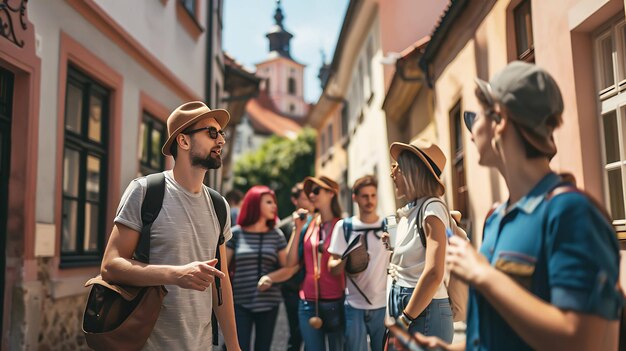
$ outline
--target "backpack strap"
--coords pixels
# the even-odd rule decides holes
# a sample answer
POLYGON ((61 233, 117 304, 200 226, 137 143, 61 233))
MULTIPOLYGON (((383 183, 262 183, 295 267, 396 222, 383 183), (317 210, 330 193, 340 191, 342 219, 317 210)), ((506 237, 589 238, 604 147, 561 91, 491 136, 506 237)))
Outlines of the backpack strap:
MULTIPOLYGON (((219 236, 216 249, 216 260, 217 258, 216 268, 221 271, 221 263, 220 246, 224 243, 225 239, 223 234, 226 223, 227 216, 225 200, 223 198, 218 192, 208 187, 210 197, 217 216, 220 228, 219 236)), ((218 345, 218 322, 215 313, 212 312, 211 320, 212 328, 212 335, 213 345, 218 345)), ((218 301, 218 307, 223 304, 222 294, 221 279, 217 277, 214 278, 218 301)))
POLYGON ((343 219, 343 228, 344 236, 346 243, 349 243, 349 239, 351 235, 353 228, 352 218, 350 217, 343 219))
POLYGON ((438 202, 442 204, 447 208, 444 202, 440 199, 436 197, 432 197, 425 200, 423 204, 420 207, 417 217, 416 221, 417 221, 416 225, 420 236, 420 239, 425 249, 427 245, 426 242, 426 238, 425 231, 423 227, 423 223, 425 214, 426 207, 432 203, 438 202))
MULTIPOLYGON (((216 256, 217 260, 216 267, 219 270, 221 270, 220 246, 224 243, 225 239, 223 234, 227 216, 226 209, 225 201, 221 195, 216 191, 208 187, 209 192, 214 208, 216 212, 220 227, 219 237, 216 249, 216 256)), ((221 280, 215 276, 215 285, 217 290, 218 300, 218 306, 221 306, 223 302, 222 297, 221 280)))
POLYGON ((141 210, 142 228, 138 244, 133 255, 133 259, 145 263, 149 263, 150 253, 150 235, 151 227, 160 212, 162 206, 165 189, 165 175, 162 173, 151 174, 146 177, 147 181, 147 189, 142 203, 141 210))
POLYGON ((604 206, 599 203, 596 199, 586 192, 578 188, 570 182, 566 180, 560 183, 547 194, 546 198, 548 201, 556 196, 567 193, 578 193, 584 195, 599 211, 608 222, 608 223, 612 223, 612 219, 610 215, 604 206))
POLYGON ((300 263, 303 259, 304 255, 304 241, 307 230, 314 217, 312 216, 308 216, 307 222, 306 222, 301 230, 300 234, 300 238, 298 246, 298 260, 300 263))

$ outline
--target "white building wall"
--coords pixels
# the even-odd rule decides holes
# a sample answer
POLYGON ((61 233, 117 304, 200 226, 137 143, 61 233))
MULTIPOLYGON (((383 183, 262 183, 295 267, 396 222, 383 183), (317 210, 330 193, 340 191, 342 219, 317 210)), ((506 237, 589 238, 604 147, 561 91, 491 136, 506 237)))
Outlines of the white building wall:
POLYGON ((145 1, 111 0, 93 0, 123 28, 128 32, 150 52, 172 71, 194 91, 204 92, 206 39, 207 31, 206 16, 208 1, 198 1, 199 9, 198 14, 199 22, 203 24, 204 32, 196 39, 192 38, 177 19, 176 8, 178 0, 162 2, 157 0, 145 1))
MULTIPOLYGON (((64 117, 58 116, 59 56, 61 31, 65 33, 103 61, 123 77, 122 99, 121 158, 121 175, 119 192, 121 194, 131 180, 136 177, 138 166, 138 135, 140 110, 139 93, 144 92, 171 110, 183 103, 182 99, 165 84, 155 77, 116 44, 103 34, 65 2, 41 1, 33 1, 28 4, 29 17, 35 25, 36 33, 40 38, 41 76, 41 99, 40 106, 38 160, 36 218, 37 222, 54 223, 56 175, 56 154, 63 151, 57 149, 57 133, 58 119, 64 117)), ((187 55, 189 68, 197 65, 198 70, 204 69, 204 58, 204 51, 192 54, 199 57, 191 59, 192 55, 187 55)), ((151 2, 136 2, 148 8, 159 6, 164 7, 159 0, 151 2)), ((202 84, 195 84, 194 93, 199 96, 205 95, 202 84)), ((176 20, 176 14, 164 12, 158 16, 176 20)), ((195 71, 194 77, 203 80, 205 75, 195 71)), ((164 18, 162 23, 169 23, 169 27, 176 25, 164 18)), ((182 81, 187 81, 184 76, 178 76, 182 81)), ((118 15, 119 9, 115 11, 111 16, 118 15)), ((179 71, 171 69, 177 76, 179 71)), ((174 1, 168 1, 169 7, 174 1)), ((129 12, 138 13, 134 10, 129 12)))
POLYGON ((390 167, 389 144, 386 131, 386 116, 381 107, 385 96, 383 76, 383 68, 380 62, 382 55, 378 33, 378 20, 376 19, 370 27, 370 31, 362 45, 353 69, 352 84, 347 94, 349 103, 350 113, 349 133, 353 133, 347 147, 348 157, 348 180, 351 185, 357 179, 367 174, 374 174, 378 180, 378 214, 383 215, 395 214, 395 194, 392 181, 389 175, 390 167), (368 63, 368 40, 371 40, 373 55, 368 63), (371 79, 369 75, 367 65, 371 65, 371 79), (363 115, 360 119, 361 110, 363 115))
POLYGON ((233 162, 234 164, 247 154, 258 150, 265 141, 267 141, 268 137, 256 134, 249 121, 247 114, 242 117, 241 122, 237 125, 235 143, 233 157, 233 162))

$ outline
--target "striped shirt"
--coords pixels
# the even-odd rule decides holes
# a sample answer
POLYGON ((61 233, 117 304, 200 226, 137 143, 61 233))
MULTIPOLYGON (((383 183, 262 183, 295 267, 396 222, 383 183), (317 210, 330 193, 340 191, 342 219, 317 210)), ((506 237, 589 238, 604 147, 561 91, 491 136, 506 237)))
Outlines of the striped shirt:
POLYGON ((257 233, 245 232, 238 226, 232 228, 233 238, 226 243, 228 248, 234 250, 233 258, 230 264, 234 266, 234 275, 232 279, 234 303, 255 312, 268 310, 279 305, 282 299, 279 285, 275 284, 263 293, 257 289, 257 284, 260 277, 281 268, 278 258, 278 252, 286 247, 287 243, 282 232, 276 228, 264 233, 257 233))

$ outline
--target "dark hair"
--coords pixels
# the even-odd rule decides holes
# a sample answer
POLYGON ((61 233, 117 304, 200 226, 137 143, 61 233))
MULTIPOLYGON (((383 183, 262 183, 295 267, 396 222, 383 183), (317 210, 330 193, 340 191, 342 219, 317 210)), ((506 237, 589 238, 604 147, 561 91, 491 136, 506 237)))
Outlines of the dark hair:
POLYGON ((233 189, 226 193, 225 198, 228 202, 230 204, 236 204, 240 202, 243 198, 243 193, 237 189, 233 189))
POLYGON ((175 161, 177 157, 177 155, 178 147, 176 138, 173 143, 170 146, 170 153, 174 159, 175 161))
POLYGON ((303 183, 301 182, 296 183, 291 189, 291 198, 296 199, 298 199, 303 191, 304 190, 303 183))
POLYGON ((373 186, 377 188, 377 179, 372 175, 365 175, 354 182, 352 189, 352 191, 354 195, 358 195, 359 191, 364 187, 369 186, 373 186))
POLYGON ((335 192, 334 195, 331 201, 331 210, 333 214, 333 216, 337 218, 341 218, 343 213, 342 208, 340 204, 338 198, 338 196, 335 192))
MULTIPOLYGON (((245 195, 241 207, 240 212, 237 218, 237 224, 241 226, 248 226, 256 223, 259 219, 261 214, 260 211, 261 200, 262 196, 268 194, 272 196, 277 203, 275 194, 269 187, 261 185, 256 185, 249 189, 245 195)), ((270 229, 274 228, 278 218, 275 219, 267 221, 267 225, 270 229)))

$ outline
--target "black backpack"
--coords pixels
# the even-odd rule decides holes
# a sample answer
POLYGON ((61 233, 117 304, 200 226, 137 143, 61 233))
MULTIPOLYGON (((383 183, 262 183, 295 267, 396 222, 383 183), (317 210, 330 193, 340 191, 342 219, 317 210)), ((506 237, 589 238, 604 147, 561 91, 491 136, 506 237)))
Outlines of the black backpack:
MULTIPOLYGON (((155 173, 147 176, 147 188, 141 210, 141 214, 143 225, 141 236, 136 251, 137 255, 136 259, 143 262, 147 262, 150 250, 150 234, 151 225, 157 217, 161 209, 165 190, 165 177, 164 173, 155 173)), ((225 239, 223 234, 226 223, 227 215, 225 200, 218 192, 210 188, 208 188, 211 199, 217 215, 220 226, 220 233, 216 250, 216 257, 217 259, 216 268, 221 271, 221 260, 219 247, 224 243, 225 239)), ((212 314, 212 326, 213 344, 218 345, 218 324, 214 311, 212 314)), ((223 305, 221 282, 220 278, 215 277, 215 283, 218 299, 218 306, 223 305)))

